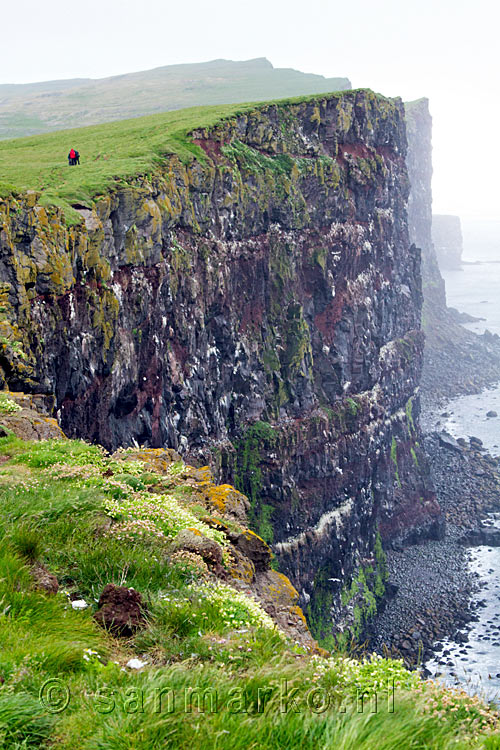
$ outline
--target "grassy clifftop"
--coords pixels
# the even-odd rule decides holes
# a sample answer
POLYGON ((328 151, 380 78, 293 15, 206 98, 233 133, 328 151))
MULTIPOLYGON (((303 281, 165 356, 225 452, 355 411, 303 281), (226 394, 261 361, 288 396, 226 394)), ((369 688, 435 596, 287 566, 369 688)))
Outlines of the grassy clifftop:
POLYGON ((13 434, 24 400, 3 394, 0 403, 0 463, 0 746, 8 748, 75 748, 108 750, 122 748, 213 748, 237 750, 292 747, 356 750, 407 748, 497 748, 500 744, 494 733, 497 716, 478 700, 424 682, 397 662, 378 657, 352 658, 339 654, 315 653, 291 638, 240 583, 249 572, 239 558, 240 587, 228 539, 242 531, 235 504, 230 511, 231 488, 213 486, 206 470, 189 468, 167 451, 122 451, 110 456, 97 446, 65 439, 48 419, 53 436, 41 441, 26 441, 13 434), (104 586, 111 583, 142 601, 140 623, 128 633, 101 627, 96 616, 104 586), (217 568, 211 556, 190 552, 175 542, 188 532, 222 548, 222 562, 217 568))
POLYGON ((231 117, 251 106, 226 105, 221 107, 200 107, 71 130, 59 131, 48 134, 0 142, 0 195, 30 189, 42 192, 45 203, 78 203, 86 205, 96 196, 118 182, 139 174, 150 173, 164 164, 168 155, 175 154, 185 162, 203 154, 188 137, 188 132, 197 127, 210 127, 222 119, 231 117), (68 166, 67 155, 72 146, 81 153, 81 164, 72 168, 68 166))
MULTIPOLYGON (((61 205, 73 221, 81 218, 71 211, 70 205, 91 206, 93 199, 135 177, 152 173, 166 167, 169 157, 175 155, 185 164, 196 158, 206 160, 206 155, 192 140, 189 134, 196 129, 210 128, 225 120, 231 120, 239 115, 277 105, 283 108, 313 100, 353 98, 353 91, 328 94, 305 96, 266 102, 198 107, 71 130, 62 130, 47 134, 0 142, 0 198, 13 193, 34 190, 42 193, 40 205, 61 205), (81 153, 81 165, 68 167, 67 156, 72 146, 81 153)), ((376 99, 385 100, 381 96, 367 90, 366 95, 376 99)))

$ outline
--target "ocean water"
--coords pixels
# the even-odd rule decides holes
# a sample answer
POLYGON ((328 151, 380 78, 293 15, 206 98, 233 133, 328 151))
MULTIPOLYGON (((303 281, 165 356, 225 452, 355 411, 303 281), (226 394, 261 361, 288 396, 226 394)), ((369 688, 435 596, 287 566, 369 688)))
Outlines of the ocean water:
POLYGON ((465 327, 477 333, 481 334, 487 329, 500 335, 500 221, 476 222, 465 220, 462 224, 464 239, 464 247, 463 260, 466 261, 461 270, 445 271, 441 273, 445 281, 448 305, 476 317, 486 319, 475 323, 465 324, 465 327))
MULTIPOLYGON (((469 566, 479 575, 482 587, 473 598, 479 605, 477 612, 479 619, 467 630, 468 640, 462 644, 445 639, 439 642, 440 650, 433 659, 425 665, 433 677, 448 685, 462 688, 471 694, 477 694, 489 701, 494 701, 500 705, 500 549, 480 546, 469 550, 469 566)), ((491 523, 500 524, 499 519, 494 519, 491 523)))
MULTIPOLYGON (((500 704, 500 548, 481 546, 469 549, 469 565, 471 570, 478 574, 481 588, 474 597, 477 604, 478 622, 473 623, 468 631, 468 641, 462 644, 446 640, 439 642, 440 650, 434 659, 425 665, 432 675, 451 685, 459 685, 471 693, 477 693, 500 704)), ((463 265, 463 270, 444 272, 448 305, 486 320, 465 326, 481 335, 486 329, 500 335, 500 222, 476 223, 464 223, 464 259, 479 263, 463 265)), ((495 456, 500 455, 500 384, 481 393, 452 399, 445 409, 451 416, 439 420, 438 429, 444 429, 457 438, 474 436, 482 439, 486 451, 495 456), (499 417, 487 418, 486 413, 491 410, 497 412, 499 417)), ((500 527, 500 513, 491 513, 488 524, 500 527)))
MULTIPOLYGON (((464 260, 470 262, 463 265, 462 270, 443 272, 446 286, 447 304, 461 311, 485 319, 476 323, 467 324, 463 326, 480 334, 487 330, 500 336, 500 221, 462 221, 464 240, 464 260)), ((494 455, 500 454, 500 418, 486 418, 487 411, 496 411, 500 416, 500 368, 498 386, 485 390, 480 394, 461 397, 450 401, 446 409, 452 416, 439 426, 448 431, 455 437, 466 437, 475 436, 483 440, 485 448, 494 455)))
POLYGON ((460 397, 449 401, 446 407, 446 412, 451 416, 440 420, 438 429, 444 429, 456 438, 461 437, 468 438, 474 436, 482 440, 485 448, 490 454, 496 456, 500 454, 500 385, 483 391, 479 394, 474 394, 460 397), (496 412, 499 416, 490 418, 485 415, 489 412, 496 412))

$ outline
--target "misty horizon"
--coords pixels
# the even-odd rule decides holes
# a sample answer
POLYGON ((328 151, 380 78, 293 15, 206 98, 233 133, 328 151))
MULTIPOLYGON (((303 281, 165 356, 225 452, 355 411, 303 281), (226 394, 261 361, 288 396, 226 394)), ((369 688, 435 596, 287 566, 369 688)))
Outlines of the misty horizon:
POLYGON ((434 122, 434 212, 477 218, 499 218, 499 202, 495 176, 500 172, 500 156, 495 150, 484 148, 477 122, 494 123, 499 120, 499 103, 494 94, 497 84, 496 31, 491 4, 486 0, 475 3, 426 0, 415 7, 386 0, 376 6, 363 0, 356 0, 348 8, 318 0, 309 3, 306 12, 299 2, 269 4, 258 0, 249 8, 237 12, 232 3, 222 0, 217 4, 217 22, 206 4, 193 0, 188 29, 182 8, 167 8, 158 0, 147 0, 140 10, 133 3, 113 1, 105 4, 90 0, 82 14, 73 3, 52 0, 42 6, 30 1, 27 6, 8 6, 4 11, 4 28, 23 30, 23 56, 18 55, 16 34, 7 34, 0 55, 4 83, 21 83, 83 78, 99 79, 171 65, 186 64, 218 59, 245 60, 267 57, 278 68, 286 68, 329 77, 348 76, 354 88, 366 88, 407 101, 428 97, 434 122), (78 35, 67 33, 73 16, 78 23, 78 35))

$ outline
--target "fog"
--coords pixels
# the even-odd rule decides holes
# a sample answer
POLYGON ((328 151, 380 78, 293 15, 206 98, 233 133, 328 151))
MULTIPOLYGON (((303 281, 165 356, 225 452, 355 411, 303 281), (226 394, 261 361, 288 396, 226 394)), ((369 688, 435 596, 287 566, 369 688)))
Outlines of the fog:
POLYGON ((166 65, 225 58, 238 60, 266 56, 278 67, 290 67, 327 76, 347 75, 355 87, 367 86, 385 94, 409 100, 429 96, 434 120, 434 196, 436 212, 500 219, 498 191, 500 164, 495 128, 500 115, 497 93, 497 7, 489 0, 470 2, 446 0, 402 3, 397 0, 352 0, 351 4, 319 0, 312 0, 306 4, 296 0, 239 4, 225 0, 209 3, 193 0, 187 5, 148 0, 140 4, 128 0, 88 1, 84 6, 71 0, 49 0, 43 4, 30 0, 21 4, 6 4, 2 11, 3 38, 0 53, 0 83, 17 83, 73 77, 101 77, 166 65))

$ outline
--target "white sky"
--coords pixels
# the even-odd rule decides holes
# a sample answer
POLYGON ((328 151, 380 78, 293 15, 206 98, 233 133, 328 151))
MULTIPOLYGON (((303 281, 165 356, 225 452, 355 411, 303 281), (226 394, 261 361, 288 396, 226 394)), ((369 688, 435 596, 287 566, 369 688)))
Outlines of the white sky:
POLYGON ((28 0, 1 3, 0 83, 17 83, 76 77, 101 77, 178 63, 197 62, 220 58, 240 60, 265 56, 277 67, 290 67, 327 76, 347 75, 355 87, 366 86, 385 94, 408 100, 428 96, 434 120, 434 210, 438 213, 454 213, 466 217, 500 218, 500 151, 498 143, 499 105, 499 5, 493 0, 298 0, 254 0, 250 3, 231 0, 141 0, 28 0))

